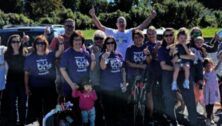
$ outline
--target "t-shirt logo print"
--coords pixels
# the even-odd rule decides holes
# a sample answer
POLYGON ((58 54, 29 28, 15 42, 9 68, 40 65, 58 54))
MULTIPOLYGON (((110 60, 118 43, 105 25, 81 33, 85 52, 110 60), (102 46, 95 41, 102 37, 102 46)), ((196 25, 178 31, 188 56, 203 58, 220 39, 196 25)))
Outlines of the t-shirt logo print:
POLYGON ((134 52, 133 56, 133 60, 137 63, 142 63, 144 60, 145 59, 144 56, 143 52, 134 52))
POLYGON ((87 70, 88 65, 89 67, 89 63, 87 59, 84 58, 86 57, 75 57, 75 61, 77 66, 77 72, 86 72, 87 70))
POLYGON ((38 75, 44 75, 49 74, 49 69, 52 68, 52 64, 47 61, 49 60, 45 59, 38 59, 40 60, 36 60, 38 72, 38 75))
POLYGON ((122 64, 122 63, 119 59, 113 58, 108 59, 110 60, 111 72, 113 73, 120 72, 120 68, 122 64))

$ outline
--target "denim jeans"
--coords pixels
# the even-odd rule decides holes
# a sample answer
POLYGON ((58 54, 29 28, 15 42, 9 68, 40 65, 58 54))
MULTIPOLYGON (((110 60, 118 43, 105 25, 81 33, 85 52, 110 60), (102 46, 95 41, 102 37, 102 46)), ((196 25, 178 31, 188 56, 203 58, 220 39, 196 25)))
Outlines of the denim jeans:
POLYGON ((95 126, 95 124, 96 112, 94 106, 92 109, 88 110, 83 110, 81 111, 82 119, 83 123, 88 123, 88 120, 90 125, 91 126, 95 126))

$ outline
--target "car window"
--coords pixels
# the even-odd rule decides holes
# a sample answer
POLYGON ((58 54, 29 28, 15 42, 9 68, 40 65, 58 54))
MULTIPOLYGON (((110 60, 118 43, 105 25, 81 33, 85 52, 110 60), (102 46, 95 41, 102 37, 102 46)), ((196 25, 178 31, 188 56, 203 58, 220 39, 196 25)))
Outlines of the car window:
MULTIPOLYGON (((23 27, 17 27, 0 29, 0 35, 2 39, 2 43, 3 45, 7 45, 7 40, 10 35, 15 34, 19 34, 22 38, 23 32, 30 37, 30 40, 28 45, 31 46, 36 36, 43 34, 46 27, 47 26, 39 27, 35 27, 25 26, 23 27)), ((47 40, 48 38, 49 43, 50 43, 52 39, 56 36, 60 35, 64 33, 64 28, 62 27, 58 27, 54 28, 51 28, 51 33, 49 34, 47 40)))

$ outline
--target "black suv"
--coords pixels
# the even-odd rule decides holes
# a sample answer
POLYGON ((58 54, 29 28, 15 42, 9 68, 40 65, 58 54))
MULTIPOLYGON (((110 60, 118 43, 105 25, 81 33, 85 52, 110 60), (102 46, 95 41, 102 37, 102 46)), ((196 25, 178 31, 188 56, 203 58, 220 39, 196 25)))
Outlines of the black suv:
POLYGON ((48 27, 48 29, 50 32, 50 34, 48 36, 48 40, 50 43, 53 38, 54 37, 60 35, 64 33, 64 29, 63 25, 41 25, 37 26, 23 25, 7 25, 5 26, 1 29, 0 30, 1 41, 3 45, 5 45, 7 44, 7 40, 10 35, 14 34, 18 34, 22 36, 24 33, 30 37, 30 46, 32 41, 33 43, 34 38, 38 35, 43 34, 46 28, 48 27))

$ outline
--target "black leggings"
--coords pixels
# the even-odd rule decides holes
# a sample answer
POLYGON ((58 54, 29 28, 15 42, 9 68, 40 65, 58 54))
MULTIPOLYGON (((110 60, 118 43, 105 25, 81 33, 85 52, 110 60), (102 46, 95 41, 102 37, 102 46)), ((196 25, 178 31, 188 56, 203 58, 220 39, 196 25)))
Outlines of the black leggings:
POLYGON ((210 105, 206 105, 207 118, 210 119, 211 119, 211 114, 212 116, 214 104, 208 104, 210 105))
POLYGON ((55 108, 57 102, 56 98, 57 99, 56 89, 54 85, 47 87, 31 87, 31 93, 32 93, 29 97, 28 103, 27 124, 31 123, 37 120, 41 123, 42 121, 43 116, 48 113, 51 109, 55 108))

